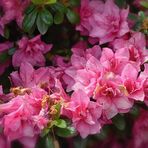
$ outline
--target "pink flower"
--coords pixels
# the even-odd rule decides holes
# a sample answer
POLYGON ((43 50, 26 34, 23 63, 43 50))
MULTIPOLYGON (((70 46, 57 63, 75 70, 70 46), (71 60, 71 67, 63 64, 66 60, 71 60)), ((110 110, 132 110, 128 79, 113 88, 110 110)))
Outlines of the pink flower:
POLYGON ((118 113, 123 113, 128 112, 131 107, 132 107, 133 103, 133 101, 128 99, 126 92, 126 90, 123 85, 120 77, 111 72, 108 72, 104 73, 103 77, 102 77, 98 79, 98 83, 96 85, 96 89, 95 89, 93 98, 96 99, 99 104, 102 105, 103 110, 104 114, 107 118, 107 119, 111 119, 113 117, 118 113))
POLYGON ((121 10, 114 4, 113 0, 107 0, 104 6, 103 12, 101 13, 95 13, 94 16, 93 28, 90 32, 89 36, 94 37, 96 37, 100 39, 100 44, 103 44, 112 41, 117 37, 120 37, 127 33, 129 30, 128 24, 126 20, 128 15, 128 9, 124 10, 126 9, 121 10))
POLYGON ((31 89, 29 94, 27 93, 23 95, 19 95, 17 96, 7 103, 4 104, 0 104, 0 112, 3 117, 0 121, 1 125, 4 130, 4 134, 7 138, 8 142, 10 142, 17 139, 25 138, 33 138, 39 134, 40 134, 41 130, 45 127, 48 121, 46 117, 44 115, 40 114, 42 108, 41 103, 42 100, 45 94, 46 95, 48 94, 43 90, 38 88, 34 88, 32 89, 31 89))
POLYGON ((80 10, 79 14, 80 12, 80 24, 76 27, 77 28, 75 29, 80 31, 82 35, 89 35, 90 30, 92 30, 91 22, 94 14, 98 12, 100 12, 100 14, 103 10, 104 5, 103 2, 95 0, 89 1, 91 0, 81 0, 81 5, 80 10))
POLYGON ((20 72, 16 71, 17 72, 12 72, 10 76, 11 76, 11 80, 14 86, 18 86, 29 87, 38 86, 36 85, 41 86, 43 84, 49 84, 50 74, 51 76, 49 68, 46 68, 42 67, 36 70, 32 67, 32 65, 26 62, 22 63, 21 62, 20 68, 20 72))
POLYGON ((134 33, 132 33, 130 38, 127 38, 129 39, 123 38, 117 39, 112 43, 115 50, 117 50, 118 54, 123 55, 125 55, 132 64, 135 63, 135 65, 139 66, 145 62, 148 57, 148 51, 146 49, 146 41, 145 37, 142 33, 138 32, 134 33))
POLYGON ((30 0, 23 0, 25 1, 17 0, 3 0, 0 2, 2 5, 2 9, 3 7, 4 14, 1 19, 2 24, 4 24, 4 25, 12 21, 12 20, 16 20, 17 23, 21 28, 22 24, 23 18, 24 13, 23 15, 25 9, 26 9, 30 2, 30 0))
POLYGON ((88 96, 81 90, 78 90, 72 94, 71 100, 69 105, 68 108, 71 112, 72 116, 69 118, 72 118, 73 126, 77 129, 81 136, 83 138, 87 137, 90 134, 95 134, 99 132, 101 128, 101 124, 100 124, 99 120, 101 116, 102 110, 101 106, 100 106, 94 102, 90 101, 88 96))
POLYGON ((45 64, 45 59, 43 54, 47 53, 52 47, 52 46, 50 43, 49 45, 43 42, 40 37, 42 36, 39 35, 29 40, 27 37, 23 37, 18 43, 19 48, 16 51, 13 56, 12 62, 14 67, 16 67, 20 66, 21 62, 28 62, 34 66, 44 66, 45 64))
POLYGON ((143 84, 144 80, 142 78, 138 77, 138 72, 136 68, 130 64, 127 64, 124 68, 122 72, 121 76, 123 83, 126 88, 128 95, 128 97, 133 99, 135 100, 144 101, 145 93, 144 95, 143 84), (131 76, 131 72, 132 70, 132 74, 131 76))

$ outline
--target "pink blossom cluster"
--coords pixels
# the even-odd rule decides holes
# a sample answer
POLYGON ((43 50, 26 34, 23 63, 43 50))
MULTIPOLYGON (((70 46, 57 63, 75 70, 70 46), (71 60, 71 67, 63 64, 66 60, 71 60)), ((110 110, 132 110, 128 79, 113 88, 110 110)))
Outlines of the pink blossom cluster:
POLYGON ((72 117, 73 124, 75 128, 79 131, 82 137, 85 137, 90 134, 98 133, 105 118, 107 122, 112 118, 119 113, 125 113, 129 112, 133 105, 135 101, 141 101, 147 103, 147 87, 148 74, 147 67, 148 67, 145 63, 148 57, 148 53, 146 49, 144 49, 145 45, 145 41, 144 36, 140 33, 132 33, 128 39, 118 39, 111 43, 112 49, 107 47, 101 49, 97 44, 91 48, 86 48, 86 43, 82 41, 72 48, 73 53, 70 60, 71 66, 65 68, 65 75, 63 75, 63 79, 67 85, 67 91, 74 91, 74 92, 70 101, 70 105, 67 109, 72 113, 67 113, 68 117, 72 117), (144 72, 140 72, 143 64, 146 66, 144 72), (135 43, 134 37, 136 36, 136 40, 140 41, 135 43), (100 128, 96 126, 99 126, 98 121, 100 124, 100 128))
POLYGON ((117 5, 112 1, 114 0, 108 0, 104 3, 101 1, 93 0, 91 1, 87 0, 83 0, 81 1, 80 14, 81 20, 79 25, 75 29, 80 31, 82 35, 86 35, 90 37, 90 42, 95 42, 91 40, 99 40, 99 43, 102 44, 112 41, 116 38, 120 37, 129 32, 129 29, 127 21, 128 12, 129 12, 128 8, 126 9, 119 9, 117 5))
POLYGON ((36 70, 32 66, 30 63, 26 62, 21 64, 19 72, 12 72, 11 76, 12 86, 10 94, 3 94, 2 88, 1 86, 0 98, 2 102, 0 105, 0 126, 3 130, 3 133, 0 138, 2 145, 3 143, 3 148, 7 148, 11 147, 11 142, 15 140, 19 140, 26 148, 34 148, 36 143, 37 139, 42 132, 43 129, 47 127, 47 125, 52 118, 52 114, 49 113, 52 112, 52 104, 50 107, 49 103, 56 103, 63 100, 63 98, 67 98, 67 96, 62 88, 61 84, 58 79, 53 76, 54 72, 53 72, 52 68, 48 68, 42 67, 36 70))
MULTIPOLYGON (((12 62, 10 57, 0 65, 0 76, 4 73, 5 69, 11 65, 15 70, 10 75, 11 88, 9 93, 4 94, 0 84, 0 131, 0 145, 4 148, 11 148, 11 142, 17 140, 27 148, 34 148, 37 140, 41 133, 46 129, 53 119, 54 114, 57 110, 53 107, 58 103, 61 105, 60 116, 68 118, 72 125, 84 139, 89 135, 99 133, 105 124, 112 124, 112 118, 119 113, 128 113, 136 102, 144 102, 148 107, 148 51, 146 48, 146 40, 144 34, 130 30, 127 19, 129 11, 129 6, 125 9, 121 9, 115 4, 113 0, 107 0, 104 2, 101 0, 81 0, 81 5, 79 9, 80 19, 80 23, 76 26, 76 30, 80 31, 81 35, 88 36, 88 41, 81 40, 72 47, 72 54, 68 60, 68 62, 64 62, 64 57, 55 55, 52 62, 54 66, 46 66, 46 60, 45 55, 51 50, 54 45, 45 43, 41 38, 41 34, 30 38, 25 35, 15 43, 16 49, 12 56, 12 62)), ((3 34, 5 25, 14 20, 21 26, 24 15, 24 10, 29 4, 31 0, 2 0, 0 3, 4 13, 0 18, 0 34, 3 34)), ((148 140, 146 136, 148 133, 147 118, 147 114, 142 111, 142 115, 136 120, 133 130, 134 140, 130 143, 135 145, 135 148, 140 148, 141 144, 143 148, 148 140)), ((0 44, 0 54, 7 53, 10 48, 14 46, 9 40, 0 44)))

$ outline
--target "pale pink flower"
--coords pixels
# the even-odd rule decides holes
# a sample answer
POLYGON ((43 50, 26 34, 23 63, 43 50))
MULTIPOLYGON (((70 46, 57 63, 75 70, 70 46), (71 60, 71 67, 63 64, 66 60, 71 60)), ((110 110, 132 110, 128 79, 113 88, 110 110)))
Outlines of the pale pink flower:
POLYGON ((80 134, 82 138, 83 138, 87 137, 90 134, 95 134, 99 132, 100 132, 101 126, 99 120, 101 116, 102 110, 101 106, 97 104, 94 102, 90 101, 88 96, 81 90, 78 90, 72 94, 71 100, 69 106, 66 108, 69 109, 71 111, 71 115, 73 115, 69 118, 72 118, 73 125, 77 130, 80 134))
POLYGON ((29 40, 27 37, 23 37, 18 43, 18 47, 19 46, 15 53, 14 53, 12 61, 14 67, 16 67, 20 66, 21 62, 28 62, 34 66, 44 66, 45 64, 45 58, 43 54, 47 53, 52 47, 52 45, 51 44, 47 44, 42 41, 41 40, 41 36, 39 35, 29 40))
POLYGON ((115 4, 113 1, 114 0, 107 0, 105 4, 104 3, 104 8, 102 13, 95 13, 94 16, 94 21, 91 23, 93 24, 93 28, 90 32, 89 36, 94 37, 96 37, 100 39, 100 44, 103 44, 112 41, 117 37, 121 37, 122 36, 128 32, 129 32, 129 29, 128 24, 126 18, 127 20, 128 13, 128 9, 124 9, 120 10, 115 4))

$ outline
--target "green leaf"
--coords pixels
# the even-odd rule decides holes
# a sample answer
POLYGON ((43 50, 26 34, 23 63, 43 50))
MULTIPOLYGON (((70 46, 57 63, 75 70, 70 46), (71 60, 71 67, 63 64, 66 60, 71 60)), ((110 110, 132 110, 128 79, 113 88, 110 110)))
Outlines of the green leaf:
POLYGON ((37 4, 43 4, 43 0, 32 0, 32 3, 37 4))
POLYGON ((59 11, 58 10, 54 16, 54 23, 57 24, 61 24, 63 22, 64 18, 64 14, 59 11))
POLYGON ((141 11, 137 14, 140 16, 140 20, 143 21, 145 19, 145 15, 143 11, 141 11))
POLYGON ((49 25, 45 23, 42 19, 42 16, 40 12, 37 17, 37 27, 40 33, 43 35, 47 32, 49 25))
POLYGON ((46 144, 46 148, 54 148, 53 138, 51 136, 47 136, 45 142, 46 144))
POLYGON ((57 128, 56 130, 56 134, 61 137, 70 137, 75 135, 76 134, 76 130, 72 127, 68 126, 70 127, 64 128, 57 128))
POLYGON ((27 8, 25 11, 25 14, 29 14, 30 13, 35 9, 35 5, 31 4, 33 5, 31 5, 28 7, 27 8))
POLYGON ((67 11, 66 17, 67 15, 67 18, 71 24, 74 24, 79 23, 79 15, 75 12, 69 9, 67 11))
POLYGON ((53 17, 51 13, 46 9, 44 9, 40 12, 41 18, 43 21, 45 23, 49 25, 52 25, 53 23, 53 17))
POLYGON ((126 5, 126 1, 124 0, 115 0, 115 2, 120 8, 124 8, 126 5))
POLYGON ((133 14, 134 13, 130 13, 129 12, 128 17, 130 20, 135 20, 136 22, 137 18, 137 15, 133 14))
POLYGON ((44 4, 51 4, 56 3, 57 0, 32 0, 32 4, 33 3, 37 5, 44 4))
POLYGON ((54 121, 53 121, 55 126, 59 127, 60 128, 66 128, 67 126, 66 121, 62 119, 58 119, 54 121))
POLYGON ((45 0, 45 4, 53 4, 57 2, 57 0, 45 0))
POLYGON ((47 135, 48 134, 50 134, 48 133, 52 130, 51 129, 47 127, 48 128, 44 128, 41 134, 41 137, 43 137, 47 135))
POLYGON ((62 13, 65 13, 67 9, 62 3, 57 2, 56 4, 52 5, 51 9, 52 8, 56 13, 58 11, 62 13))
POLYGON ((148 8, 148 2, 146 1, 141 1, 140 3, 143 7, 148 8))
POLYGON ((70 0, 70 5, 75 7, 80 5, 80 0, 70 0))
POLYGON ((35 8, 32 12, 25 16, 24 20, 23 21, 23 27, 26 32, 29 32, 31 28, 32 28, 35 23, 36 17, 37 17, 37 13, 38 13, 36 9, 35 8))
POLYGON ((2 52, 4 53, 0 53, 0 63, 5 63, 9 58, 9 56, 7 52, 2 52))
POLYGON ((14 48, 10 48, 8 51, 8 55, 13 55, 15 53, 16 49, 17 48, 12 47, 14 48))
POLYGON ((124 117, 121 115, 119 114, 117 115, 112 119, 113 123, 117 129, 122 130, 124 130, 126 125, 126 123, 124 117))

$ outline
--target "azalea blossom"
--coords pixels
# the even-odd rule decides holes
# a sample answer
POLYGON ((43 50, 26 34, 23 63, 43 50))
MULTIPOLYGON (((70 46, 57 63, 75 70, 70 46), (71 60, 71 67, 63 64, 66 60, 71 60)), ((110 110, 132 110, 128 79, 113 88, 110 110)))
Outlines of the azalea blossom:
POLYGON ((78 131, 83 138, 84 138, 90 134, 95 134, 99 132, 100 132, 101 126, 101 122, 99 122, 101 115, 102 111, 102 107, 94 102, 90 101, 88 96, 81 90, 77 90, 79 91, 74 92, 72 96, 68 107, 66 108, 71 111, 71 113, 73 125, 78 131))
POLYGON ((18 48, 14 54, 13 57, 12 62, 14 67, 19 67, 22 61, 23 62, 28 62, 34 66, 44 66, 45 64, 45 57, 42 55, 48 52, 52 47, 52 45, 51 44, 47 44, 42 41, 41 40, 41 36, 39 35, 29 40, 27 37, 23 37, 18 43, 18 48))

